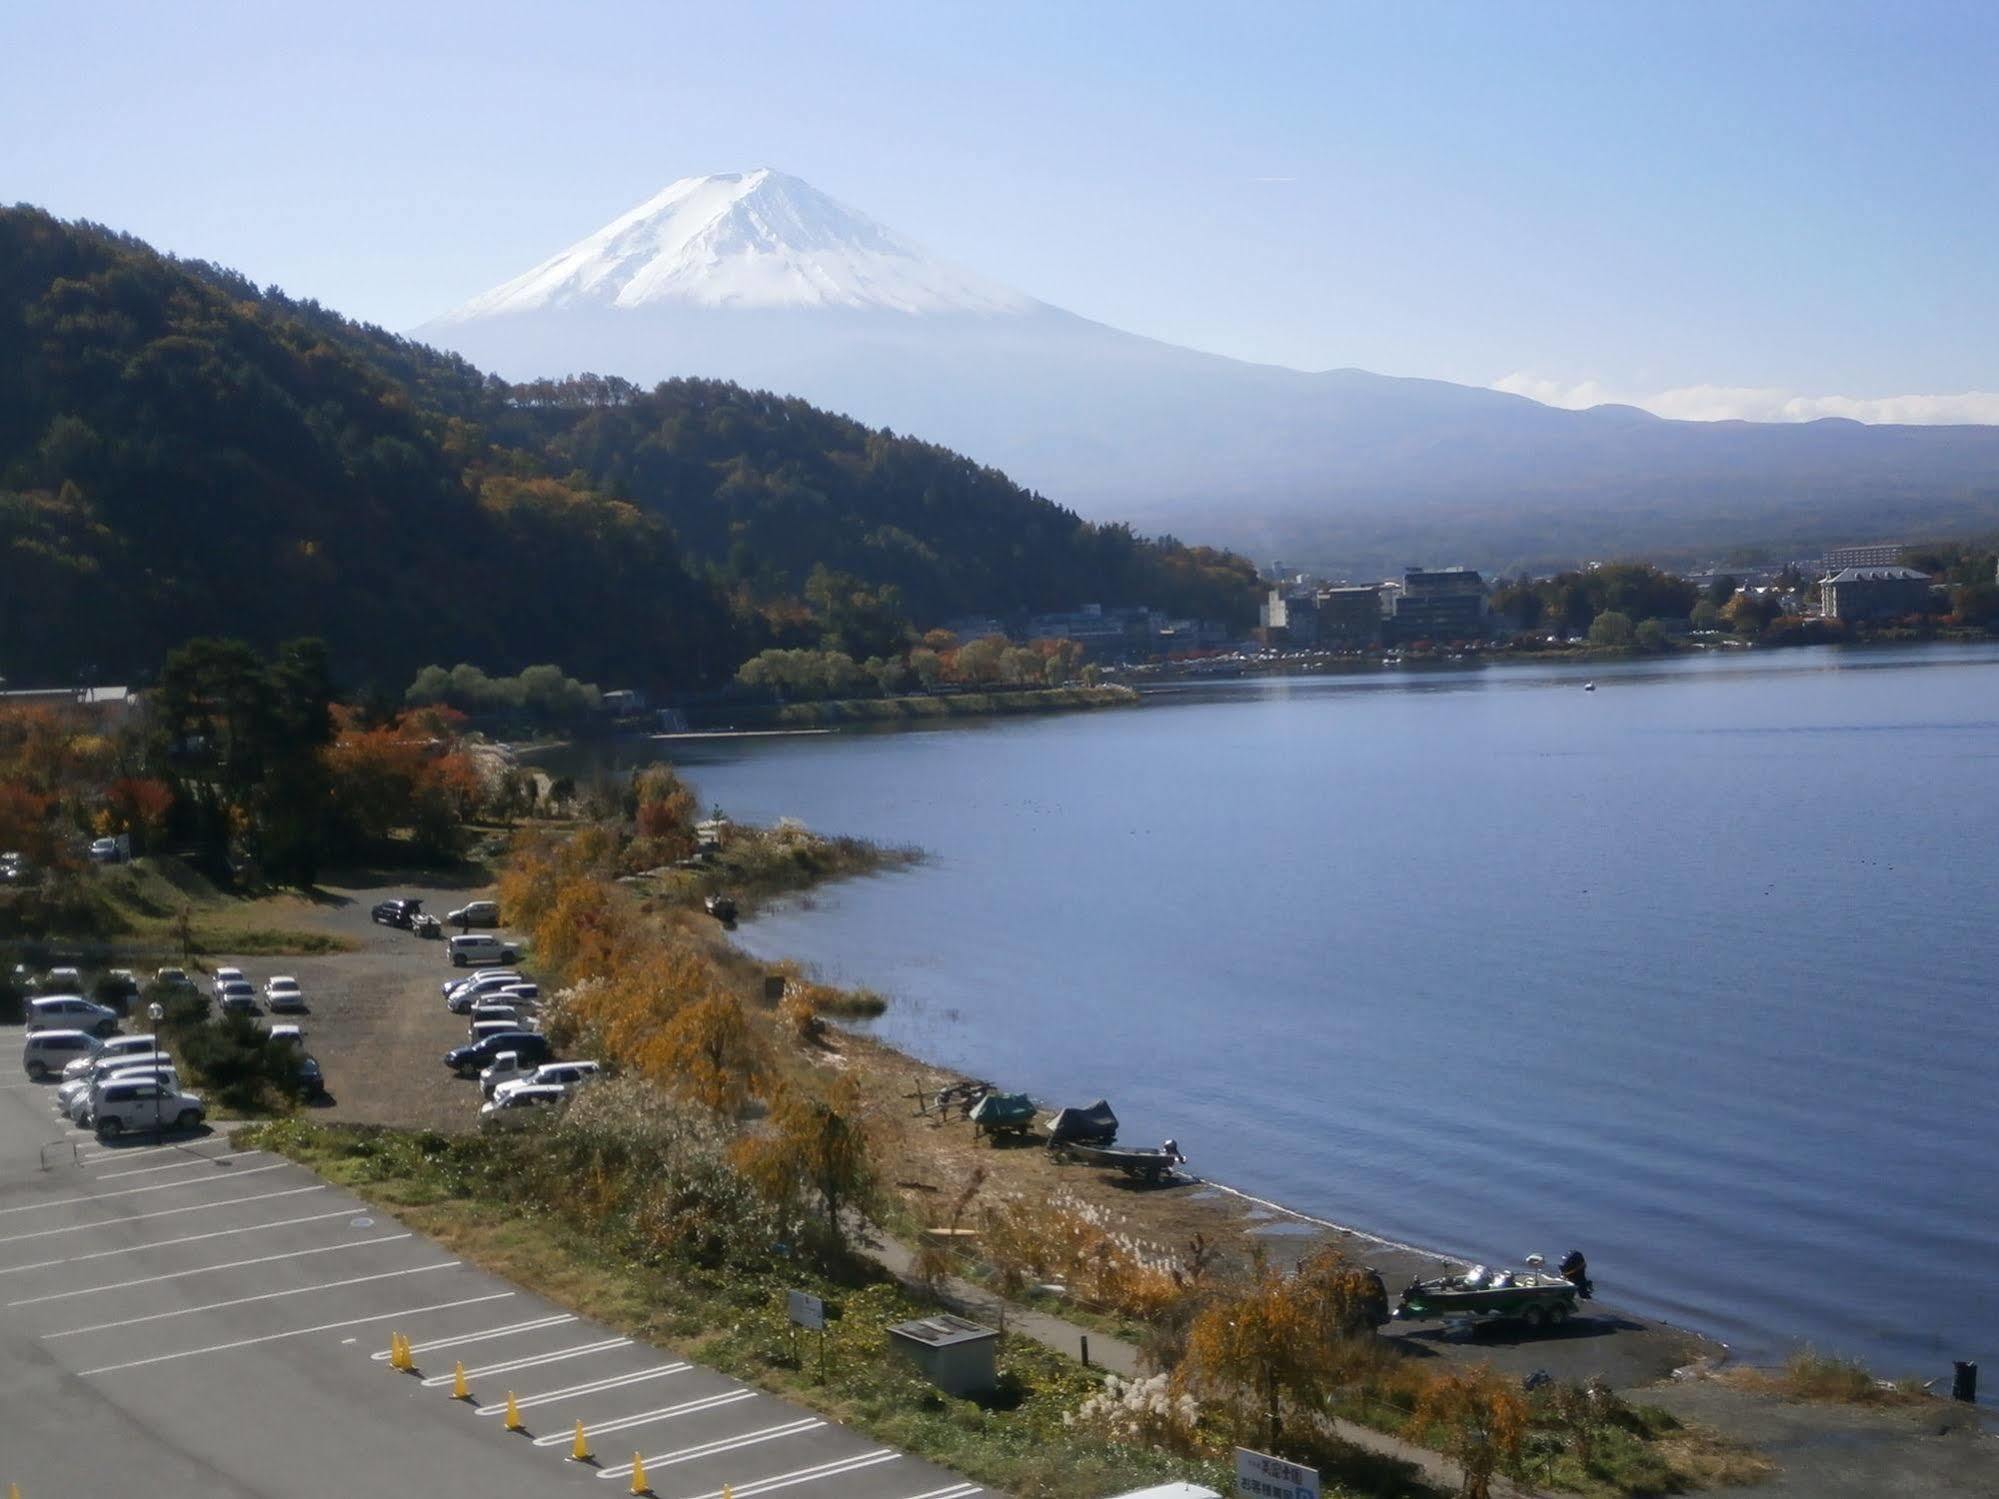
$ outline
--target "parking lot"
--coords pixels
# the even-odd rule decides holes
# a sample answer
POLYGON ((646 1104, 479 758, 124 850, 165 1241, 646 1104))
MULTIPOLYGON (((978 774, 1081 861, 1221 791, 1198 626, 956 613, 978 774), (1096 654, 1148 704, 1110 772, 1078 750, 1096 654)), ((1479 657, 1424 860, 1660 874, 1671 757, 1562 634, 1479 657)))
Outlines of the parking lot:
POLYGON ((22 1032, 0 1030, 0 1261, 0 1484, 19 1483, 23 1499, 83 1499, 135 1486, 164 1499, 393 1493, 498 1496, 629 1492, 635 1452, 658 1499, 713 1499, 783 1493, 809 1499, 969 1499, 983 1490, 799 1408, 593 1324, 464 1264, 368 1205, 277 1156, 233 1149, 220 1133, 103 1145, 53 1114, 49 1087, 26 1082, 16 1068, 22 1032), (391 1333, 407 1335, 417 1369, 407 1374, 389 1367, 391 1333), (596 1461, 570 1460, 577 1421, 596 1461), (453 1365, 464 1364, 470 1397, 453 1399, 453 1365), (505 1429, 510 1392, 522 1429, 505 1429))

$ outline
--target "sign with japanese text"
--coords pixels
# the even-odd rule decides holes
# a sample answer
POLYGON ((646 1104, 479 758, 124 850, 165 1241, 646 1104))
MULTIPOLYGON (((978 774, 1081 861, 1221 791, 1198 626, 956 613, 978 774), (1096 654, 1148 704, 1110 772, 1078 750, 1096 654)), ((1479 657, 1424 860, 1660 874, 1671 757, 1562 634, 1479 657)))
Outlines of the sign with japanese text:
POLYGON ((1238 1447, 1235 1452, 1237 1478, 1236 1499, 1320 1499, 1320 1480, 1318 1471, 1238 1447))
POLYGON ((788 1308, 789 1320, 795 1325, 812 1330, 823 1330, 825 1325, 825 1310, 822 1298, 802 1291, 793 1290, 788 1292, 788 1308))

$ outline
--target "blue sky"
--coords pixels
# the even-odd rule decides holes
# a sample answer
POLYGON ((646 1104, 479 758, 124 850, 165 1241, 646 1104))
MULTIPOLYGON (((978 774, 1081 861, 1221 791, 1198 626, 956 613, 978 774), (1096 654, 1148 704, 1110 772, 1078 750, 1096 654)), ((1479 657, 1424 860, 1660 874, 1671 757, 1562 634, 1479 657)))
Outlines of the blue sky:
POLYGON ((107 223, 381 323, 404 328, 518 272, 682 175, 771 164, 796 174, 957 261, 1071 310, 1159 338, 1310 369, 1343 365, 1513 387, 1568 401, 1623 397, 1757 413, 1795 397, 1882 398, 1999 391, 1998 5, 1950 3, 1124 5, 499 3, 11 4, 0 10, 0 196, 107 223))

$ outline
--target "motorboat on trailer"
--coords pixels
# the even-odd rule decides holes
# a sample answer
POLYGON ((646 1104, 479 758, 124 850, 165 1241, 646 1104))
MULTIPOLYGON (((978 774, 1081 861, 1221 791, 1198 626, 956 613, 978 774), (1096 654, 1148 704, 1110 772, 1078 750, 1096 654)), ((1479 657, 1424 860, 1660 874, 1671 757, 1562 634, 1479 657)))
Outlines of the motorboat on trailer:
POLYGON ((1530 1328, 1559 1326, 1576 1313, 1578 1302, 1594 1296, 1586 1261, 1580 1251, 1571 1250, 1560 1262, 1555 1273, 1546 1273, 1542 1255, 1529 1256, 1524 1270, 1493 1269, 1477 1264, 1463 1274, 1413 1281, 1403 1290, 1394 1316, 1406 1320, 1434 1319, 1515 1320, 1530 1328))

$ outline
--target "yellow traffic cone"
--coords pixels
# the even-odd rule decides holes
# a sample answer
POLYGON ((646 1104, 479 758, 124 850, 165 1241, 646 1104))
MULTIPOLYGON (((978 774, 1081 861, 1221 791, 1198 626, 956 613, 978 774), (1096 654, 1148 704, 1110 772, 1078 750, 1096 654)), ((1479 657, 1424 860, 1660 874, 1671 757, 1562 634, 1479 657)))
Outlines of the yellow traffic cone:
POLYGON ((462 1360, 454 1363, 453 1388, 453 1398, 462 1401, 470 1398, 470 1392, 462 1360))
POLYGON ((734 1499, 732 1486, 725 1483, 718 1499, 734 1499))
POLYGON ((398 1371, 406 1370, 408 1366, 404 1337, 400 1332, 392 1331, 388 1362, 391 1368, 398 1371))
POLYGON ((586 1436, 583 1421, 579 1418, 575 1423, 571 1460, 582 1463, 594 1461, 586 1436))
POLYGON ((636 1496, 650 1494, 650 1489, 646 1476, 642 1455, 636 1451, 633 1458, 630 1494, 636 1496))
POLYGON ((8 1499, 21 1499, 21 1493, 18 1484, 10 1482, 8 1493, 8 1499))
POLYGON ((505 1429, 511 1432, 521 1430, 523 1425, 514 1392, 509 1390, 506 1401, 505 1429))

